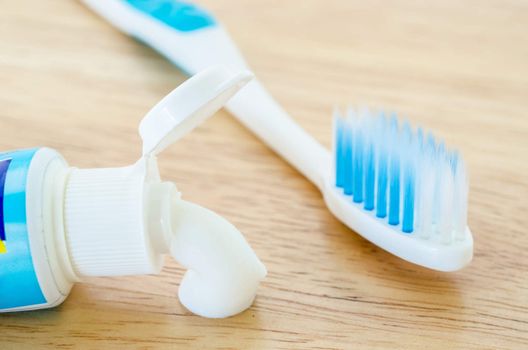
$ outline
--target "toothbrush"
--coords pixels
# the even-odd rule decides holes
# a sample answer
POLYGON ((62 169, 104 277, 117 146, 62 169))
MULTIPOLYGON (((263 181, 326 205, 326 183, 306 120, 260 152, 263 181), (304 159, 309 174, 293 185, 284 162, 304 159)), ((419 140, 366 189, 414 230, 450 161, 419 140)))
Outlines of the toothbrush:
MULTIPOLYGON (((402 124, 394 117, 387 117, 380 113, 346 111, 346 117, 337 112, 334 121, 334 150, 333 155, 302 129, 272 97, 255 78, 226 104, 225 108, 276 152, 283 157, 320 189, 329 208, 335 216, 360 235, 387 251, 410 262, 429 268, 442 271, 456 271, 471 262, 473 251, 473 237, 467 225, 467 181, 463 159, 454 151, 448 150, 431 135, 424 137, 422 129, 414 130, 406 123, 402 124)), ((122 31, 151 46, 190 76, 212 65, 222 64, 236 70, 248 69, 248 65, 222 26, 206 11, 190 3, 173 0, 82 0, 86 5, 122 31)))

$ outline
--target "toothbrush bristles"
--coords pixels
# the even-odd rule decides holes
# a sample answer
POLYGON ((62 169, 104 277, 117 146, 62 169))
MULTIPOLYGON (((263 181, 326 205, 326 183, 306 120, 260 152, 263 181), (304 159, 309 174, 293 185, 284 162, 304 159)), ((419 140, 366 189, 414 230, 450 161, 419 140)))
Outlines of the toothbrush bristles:
POLYGON ((356 111, 348 109, 345 115, 336 110, 334 127, 335 167, 335 184, 354 203, 405 234, 412 234, 425 239, 436 238, 447 245, 457 239, 462 239, 466 228, 468 184, 463 160, 457 151, 446 149, 443 141, 439 141, 430 133, 425 137, 421 127, 414 131, 407 121, 400 123, 395 114, 388 115, 384 112, 356 111))

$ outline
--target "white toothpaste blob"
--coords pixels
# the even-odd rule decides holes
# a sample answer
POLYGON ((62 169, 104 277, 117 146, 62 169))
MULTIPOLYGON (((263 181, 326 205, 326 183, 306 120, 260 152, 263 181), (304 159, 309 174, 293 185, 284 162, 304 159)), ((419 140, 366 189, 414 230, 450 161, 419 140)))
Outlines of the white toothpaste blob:
POLYGON ((159 254, 170 253, 176 261, 188 269, 180 285, 179 292, 180 302, 193 313, 210 318, 223 318, 237 314, 249 307, 254 300, 259 283, 268 272, 237 228, 224 218, 212 211, 193 203, 181 199, 180 195, 173 183, 164 182, 151 184, 147 196, 149 201, 148 222, 149 239, 154 250, 159 254))
POLYGON ((180 284, 179 293, 180 302, 190 311, 201 316, 212 318, 224 318, 240 313, 251 305, 254 299, 260 282, 267 274, 266 269, 237 228, 224 218, 212 211, 193 203, 181 199, 180 194, 172 182, 164 182, 151 184, 147 196, 149 201, 148 222, 149 239, 154 250, 159 254, 170 253, 176 261, 188 269, 180 284))
POLYGON ((213 212, 198 205, 178 199, 174 199, 172 209, 172 227, 175 234, 170 248, 173 258, 188 269, 180 285, 179 296, 181 303, 188 309, 194 313, 208 318, 222 318, 237 314, 250 306, 254 300, 259 283, 266 275, 266 269, 252 250, 236 227, 220 216, 213 212))

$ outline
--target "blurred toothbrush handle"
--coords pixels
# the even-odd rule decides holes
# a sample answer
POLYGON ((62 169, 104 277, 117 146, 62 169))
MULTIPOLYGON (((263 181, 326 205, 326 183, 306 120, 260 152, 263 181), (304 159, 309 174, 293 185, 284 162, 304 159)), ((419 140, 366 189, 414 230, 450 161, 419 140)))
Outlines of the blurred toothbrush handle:
POLYGON ((326 149, 297 124, 279 104, 272 97, 256 79, 249 83, 234 96, 226 105, 227 110, 233 114, 237 119, 263 140, 266 144, 290 163, 320 189, 323 189, 323 180, 326 172, 331 171, 330 152, 326 149))

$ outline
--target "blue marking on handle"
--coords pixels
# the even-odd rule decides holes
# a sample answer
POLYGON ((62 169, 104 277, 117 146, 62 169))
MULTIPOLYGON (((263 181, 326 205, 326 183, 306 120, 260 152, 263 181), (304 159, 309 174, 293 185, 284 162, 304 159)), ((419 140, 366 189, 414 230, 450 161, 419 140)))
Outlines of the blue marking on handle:
POLYGON ((181 32, 189 32, 216 25, 215 19, 207 12, 196 5, 176 0, 124 0, 124 2, 130 5, 134 8, 148 15, 181 32))

